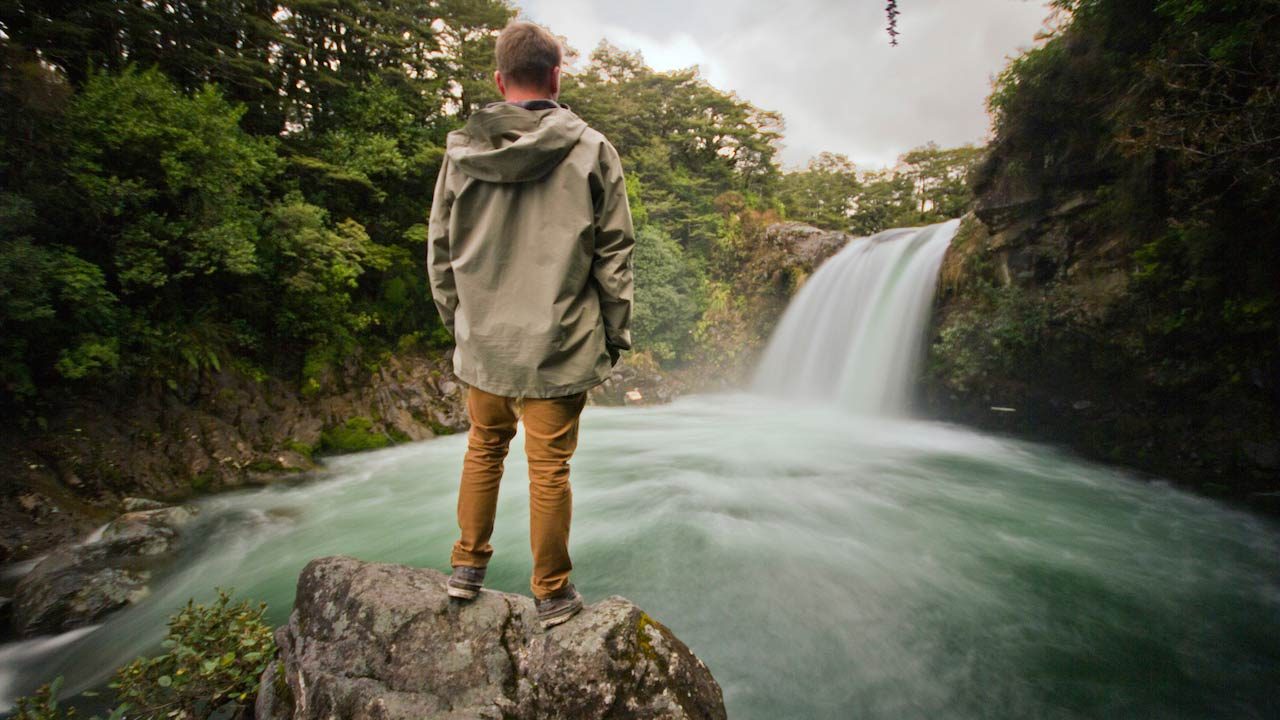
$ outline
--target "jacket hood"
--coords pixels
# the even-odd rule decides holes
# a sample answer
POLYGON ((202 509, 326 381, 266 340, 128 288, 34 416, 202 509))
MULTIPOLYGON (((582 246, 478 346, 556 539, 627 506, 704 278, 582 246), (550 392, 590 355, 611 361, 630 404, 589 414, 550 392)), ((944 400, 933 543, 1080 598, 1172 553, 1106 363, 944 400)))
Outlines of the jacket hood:
POLYGON ((588 125, 565 106, 531 110, 511 103, 497 102, 485 106, 474 113, 463 128, 450 134, 447 146, 447 155, 465 175, 489 182, 516 183, 539 179, 557 166, 577 143, 588 125))

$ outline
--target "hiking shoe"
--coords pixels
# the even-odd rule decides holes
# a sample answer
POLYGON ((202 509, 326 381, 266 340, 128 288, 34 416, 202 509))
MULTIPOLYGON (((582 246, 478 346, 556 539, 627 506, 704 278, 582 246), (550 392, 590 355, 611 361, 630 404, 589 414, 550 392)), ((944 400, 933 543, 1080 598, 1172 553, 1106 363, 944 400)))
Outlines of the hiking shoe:
POLYGON ((544 630, 565 622, 583 608, 583 599, 571 583, 553 596, 543 599, 535 599, 535 605, 539 620, 544 630))
POLYGON ((486 569, 467 566, 454 566, 452 573, 447 582, 447 592, 450 597, 467 600, 474 599, 479 593, 482 587, 486 569))

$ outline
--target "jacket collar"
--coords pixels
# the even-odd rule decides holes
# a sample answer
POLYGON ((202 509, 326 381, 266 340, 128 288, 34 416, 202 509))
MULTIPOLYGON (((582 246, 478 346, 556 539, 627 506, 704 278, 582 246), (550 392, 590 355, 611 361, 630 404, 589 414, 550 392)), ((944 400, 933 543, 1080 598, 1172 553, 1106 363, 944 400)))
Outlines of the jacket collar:
POLYGON ((566 104, 550 99, 532 99, 534 100, 514 101, 497 101, 487 104, 486 107, 504 103, 515 105, 531 111, 538 110, 560 108, 567 110, 571 108, 566 104))

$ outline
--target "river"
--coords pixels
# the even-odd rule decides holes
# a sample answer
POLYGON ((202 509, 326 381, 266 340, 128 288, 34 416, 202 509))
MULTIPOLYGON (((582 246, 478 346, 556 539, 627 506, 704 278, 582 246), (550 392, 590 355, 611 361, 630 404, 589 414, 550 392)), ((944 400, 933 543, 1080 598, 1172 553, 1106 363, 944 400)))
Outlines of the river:
MULTIPOLYGON (((707 664, 724 688, 730 718, 1280 718, 1280 528, 1272 521, 1046 447, 908 417, 905 395, 883 376, 860 376, 845 362, 818 363, 795 382, 766 372, 751 391, 687 396, 665 406, 586 409, 573 468, 575 582, 589 601, 622 594, 673 629, 707 664), (880 391, 856 393, 847 383, 880 383, 880 391)), ((188 598, 209 599, 218 585, 269 603, 274 624, 285 620, 299 570, 313 557, 335 554, 447 569, 464 436, 452 436, 331 460, 313 479, 202 499, 200 524, 176 569, 156 583, 152 596, 87 632, 0 647, 0 693, 6 700, 41 679, 64 673, 75 688, 99 684, 113 668, 157 646, 167 616, 188 598)), ((921 242, 917 233, 881 238, 882 248, 849 248, 813 276, 784 318, 762 368, 799 337, 787 324, 804 326, 810 295, 863 264, 880 262, 910 285, 939 257, 953 227, 921 242)), ((514 441, 500 504, 488 585, 497 589, 528 593, 527 493, 522 431, 514 441)), ((848 333, 849 344, 875 342, 918 351, 919 320, 868 324, 881 330, 848 333)), ((933 289, 926 281, 902 300, 909 305, 933 289)))

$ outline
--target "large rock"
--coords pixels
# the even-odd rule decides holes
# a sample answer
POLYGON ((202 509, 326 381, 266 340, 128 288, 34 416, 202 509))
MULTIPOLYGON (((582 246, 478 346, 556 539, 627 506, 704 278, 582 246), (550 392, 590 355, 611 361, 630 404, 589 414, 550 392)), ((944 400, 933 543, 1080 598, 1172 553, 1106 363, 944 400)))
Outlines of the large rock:
POLYGON ((451 602, 445 591, 446 576, 435 570, 364 562, 343 556, 313 560, 302 572, 290 621, 275 632, 280 656, 264 674, 256 707, 256 718, 334 718, 396 720, 500 718, 511 720, 542 718, 726 718, 721 690, 705 665, 666 628, 627 600, 616 596, 591 605, 564 624, 546 632, 540 630, 531 598, 487 590, 471 603, 451 602))
POLYGON ((88 542, 67 544, 55 550, 33 567, 17 585, 11 611, 14 629, 21 636, 64 631, 92 623, 108 613, 145 597, 153 570, 172 557, 183 529, 193 521, 196 510, 190 507, 168 507, 151 510, 128 512, 109 523, 98 537, 88 542))

